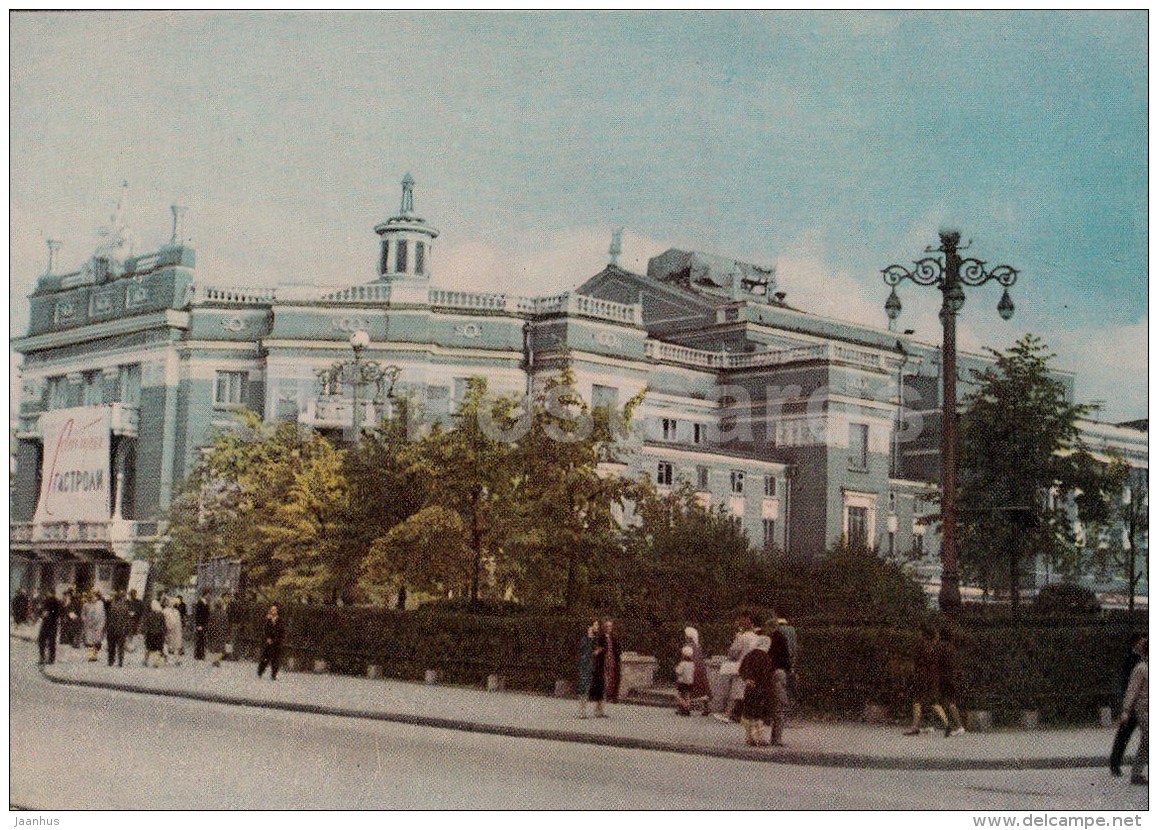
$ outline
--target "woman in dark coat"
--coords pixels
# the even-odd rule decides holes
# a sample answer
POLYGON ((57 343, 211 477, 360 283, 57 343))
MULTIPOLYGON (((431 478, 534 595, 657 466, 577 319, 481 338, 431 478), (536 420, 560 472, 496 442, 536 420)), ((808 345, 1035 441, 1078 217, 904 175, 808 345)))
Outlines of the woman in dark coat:
POLYGON ((617 702, 620 682, 620 648, 619 643, 613 632, 613 621, 609 619, 603 622, 596 646, 593 652, 593 677, 587 698, 595 703, 595 717, 608 717, 604 710, 604 702, 617 702))
POLYGON ((258 678, 262 677, 267 666, 271 667, 271 680, 276 680, 280 662, 281 653, 285 632, 285 623, 278 615, 278 607, 275 603, 269 609, 264 623, 261 655, 257 672, 258 678))
POLYGON ((942 626, 935 652, 937 668, 938 702, 947 710, 949 718, 945 728, 945 737, 964 734, 965 730, 957 706, 957 675, 959 670, 957 653, 950 629, 942 626))
POLYGON ((145 644, 145 666, 152 662, 153 655, 157 655, 155 666, 159 667, 164 657, 164 648, 166 629, 166 625, 160 601, 154 600, 149 611, 145 612, 142 628, 145 644))
POLYGON ((774 692, 773 677, 774 668, 769 652, 771 644, 771 638, 763 635, 756 638, 756 645, 741 661, 737 674, 745 684, 744 697, 742 701, 742 719, 745 729, 747 746, 767 746, 772 743, 765 728, 765 721, 770 719, 769 715, 773 704, 772 696, 774 692))
POLYGON ((579 637, 578 652, 578 671, 576 691, 580 701, 579 718, 587 718, 587 709, 588 695, 593 681, 594 665, 594 651, 597 646, 599 638, 600 624, 598 620, 594 620, 583 634, 579 637))
POLYGON ((225 651, 226 644, 229 640, 229 629, 226 606, 223 600, 219 598, 210 605, 208 612, 208 619, 205 631, 205 644, 213 666, 219 667, 225 651))

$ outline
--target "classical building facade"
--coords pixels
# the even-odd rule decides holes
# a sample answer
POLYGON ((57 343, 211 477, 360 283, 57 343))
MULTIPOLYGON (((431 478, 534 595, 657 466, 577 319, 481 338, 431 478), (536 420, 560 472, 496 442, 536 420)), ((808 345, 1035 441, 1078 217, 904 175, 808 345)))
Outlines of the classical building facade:
MULTIPOLYGON (((105 245, 76 273, 56 274, 52 261, 31 296, 30 330, 13 342, 23 359, 22 397, 16 429, 11 538, 12 585, 38 589, 74 583, 119 587, 127 582, 134 551, 163 539, 165 511, 215 429, 230 429, 240 408, 336 435, 379 420, 400 395, 410 399, 424 421, 449 419, 472 377, 484 377, 495 394, 530 394, 569 363, 580 394, 594 406, 619 405, 645 391, 625 453, 623 475, 646 475, 663 490, 688 482, 706 504, 721 505, 740 521, 755 545, 803 556, 816 556, 843 539, 897 555, 916 554, 918 572, 932 586, 938 578, 936 533, 924 518, 934 511, 939 452, 939 349, 908 335, 821 317, 792 308, 777 289, 774 269, 692 251, 670 250, 650 261, 647 275, 619 268, 617 235, 608 265, 573 292, 536 298, 434 287, 436 229, 414 211, 413 181, 406 176, 400 210, 377 225, 376 279, 332 288, 209 286, 197 280, 195 252, 182 241, 176 208, 171 244, 145 256, 128 256, 124 225, 116 215, 105 245), (358 359, 397 368, 390 395, 319 379, 337 361, 350 360, 353 332, 369 335, 358 359)), ((1124 452, 1140 470, 1146 467, 1145 430, 1090 423, 1106 451, 1124 452)), ((962 376, 982 358, 963 355, 962 376)))

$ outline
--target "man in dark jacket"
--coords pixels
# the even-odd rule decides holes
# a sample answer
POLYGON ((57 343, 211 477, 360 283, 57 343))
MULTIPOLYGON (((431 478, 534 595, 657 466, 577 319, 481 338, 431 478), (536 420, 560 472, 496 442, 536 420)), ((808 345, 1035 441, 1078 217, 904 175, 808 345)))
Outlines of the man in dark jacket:
POLYGON ((111 603, 108 611, 106 627, 108 666, 113 666, 115 661, 118 666, 123 667, 125 644, 131 628, 131 618, 129 606, 122 592, 117 592, 111 603))
POLYGON ((281 652, 285 634, 285 623, 278 615, 278 607, 275 603, 269 608, 263 629, 262 651, 257 672, 258 678, 262 677, 267 665, 271 668, 271 680, 276 680, 280 662, 281 652))
POLYGON ((204 588, 194 608, 194 660, 204 660, 206 651, 206 640, 210 614, 210 590, 204 588))
MULTIPOLYGON (((1138 632, 1131 638, 1130 647, 1123 657, 1118 669, 1117 702, 1120 709, 1133 670, 1145 649, 1144 643, 1147 636, 1138 632)), ((1120 722, 1113 742, 1110 760, 1110 770, 1115 777, 1121 777, 1121 763, 1128 743, 1139 722, 1132 711, 1125 720, 1120 722)))
POLYGON ((55 663, 57 636, 61 613, 61 604, 52 591, 48 591, 41 606, 41 625, 38 638, 39 654, 39 665, 55 663))

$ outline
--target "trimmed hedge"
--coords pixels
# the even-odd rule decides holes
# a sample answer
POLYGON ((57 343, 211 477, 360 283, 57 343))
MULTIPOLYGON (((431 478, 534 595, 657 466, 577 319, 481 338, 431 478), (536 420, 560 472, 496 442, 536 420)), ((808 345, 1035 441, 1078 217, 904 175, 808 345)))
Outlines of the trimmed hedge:
MULTIPOLYGON (((550 694, 557 679, 575 679, 577 642, 592 616, 527 614, 472 614, 439 610, 400 611, 359 607, 281 605, 288 626, 284 657, 295 657, 303 668, 322 658, 333 672, 364 675, 369 664, 380 665, 386 677, 420 681, 426 669, 437 669, 445 682, 482 685, 490 673, 505 675, 509 688, 550 694)), ((991 710, 998 722, 1016 722, 1020 709, 1038 708, 1042 723, 1086 723, 1096 721, 1099 707, 1111 704, 1117 667, 1133 630, 1145 630, 1145 616, 1114 615, 1096 620, 1024 620, 1019 626, 1002 619, 963 619, 956 636, 961 668, 961 708, 991 710)), ((920 634, 913 628, 803 620, 796 623, 800 645, 799 687, 801 710, 812 716, 858 718, 866 701, 882 705, 898 720, 908 717, 913 679, 912 657, 920 634)), ((623 649, 657 657, 657 683, 670 683, 685 624, 618 619, 616 627, 623 649)), ((239 653, 257 657, 264 607, 246 607, 239 653)), ((705 654, 725 653, 733 634, 730 621, 699 626, 705 654)))

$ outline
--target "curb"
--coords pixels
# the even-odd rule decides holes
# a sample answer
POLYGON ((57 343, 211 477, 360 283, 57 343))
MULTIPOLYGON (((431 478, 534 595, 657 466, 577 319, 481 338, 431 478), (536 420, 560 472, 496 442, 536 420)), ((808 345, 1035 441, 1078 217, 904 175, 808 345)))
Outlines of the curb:
POLYGON ((564 730, 542 729, 483 723, 429 716, 370 711, 323 705, 259 700, 234 695, 144 687, 130 684, 54 677, 40 667, 41 674, 52 683, 166 697, 180 698, 229 705, 342 717, 512 737, 575 743, 790 765, 847 768, 942 771, 1013 770, 1037 770, 1103 767, 1108 762, 1102 757, 975 759, 932 759, 887 757, 780 749, 757 750, 744 747, 715 747, 628 737, 585 734, 564 730))

